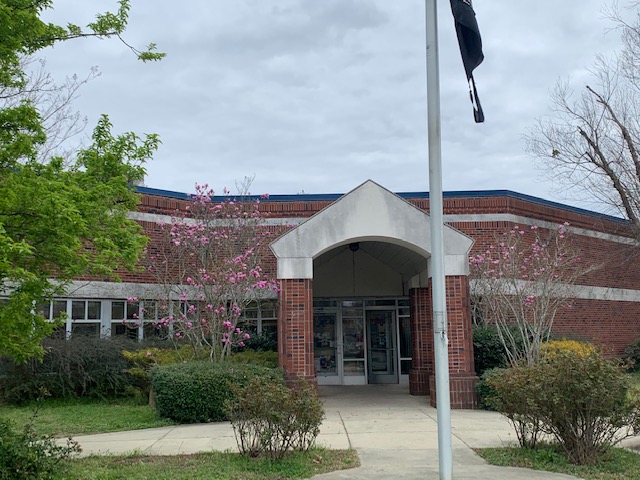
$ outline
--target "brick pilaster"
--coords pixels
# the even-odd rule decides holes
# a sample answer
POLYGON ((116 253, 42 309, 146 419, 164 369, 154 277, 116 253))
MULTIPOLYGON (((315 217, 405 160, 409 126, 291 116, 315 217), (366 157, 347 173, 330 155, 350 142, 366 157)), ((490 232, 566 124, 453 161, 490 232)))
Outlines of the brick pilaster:
POLYGON ((289 382, 301 377, 317 385, 314 369, 313 346, 313 303, 312 280, 308 279, 281 279, 280 284, 280 309, 278 323, 278 342, 279 364, 285 373, 285 378, 289 382))
POLYGON ((410 321, 412 340, 412 366, 409 375, 410 394, 414 395, 429 395, 429 378, 433 373, 433 336, 431 292, 429 288, 416 288, 410 290, 409 294, 410 300, 410 321))
MULTIPOLYGON (((449 347, 448 347, 451 402, 451 408, 458 409, 477 408, 477 396, 475 390, 478 378, 475 374, 474 363, 470 296, 468 276, 447 276, 445 280, 449 347)), ((430 390, 430 400, 432 405, 436 407, 435 380, 432 375, 429 382, 430 390)))

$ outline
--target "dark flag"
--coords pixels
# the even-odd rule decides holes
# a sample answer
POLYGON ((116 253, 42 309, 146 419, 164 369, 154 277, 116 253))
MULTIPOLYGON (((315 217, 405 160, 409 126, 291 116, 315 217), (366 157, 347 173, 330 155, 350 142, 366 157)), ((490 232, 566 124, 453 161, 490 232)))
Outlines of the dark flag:
POLYGON ((450 0, 452 10, 462 59, 470 89, 470 95, 474 110, 474 118, 476 123, 484 122, 484 114, 477 93, 475 83, 473 76, 473 70, 482 63, 484 56, 482 52, 482 42, 474 10, 473 9, 471 0, 450 0))

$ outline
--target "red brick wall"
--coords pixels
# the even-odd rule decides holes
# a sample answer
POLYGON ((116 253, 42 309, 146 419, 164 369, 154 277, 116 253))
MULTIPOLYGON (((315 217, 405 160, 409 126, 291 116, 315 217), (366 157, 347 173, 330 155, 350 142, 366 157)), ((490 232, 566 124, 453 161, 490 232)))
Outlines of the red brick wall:
POLYGON ((410 303, 410 322, 412 341, 412 362, 409 377, 410 393, 413 395, 429 395, 429 377, 433 374, 434 368, 433 364, 434 360, 433 351, 433 331, 431 299, 431 290, 427 288, 410 289, 409 295, 410 303))
POLYGON ((473 340, 468 276, 447 276, 445 280, 447 303, 447 313, 449 348, 449 370, 452 375, 461 374, 474 374, 473 340))
POLYGON ((286 379, 303 378, 314 381, 315 377, 314 367, 313 332, 313 302, 312 281, 308 279, 285 279, 280 281, 280 309, 278 323, 278 342, 280 366, 284 369, 286 379))
MULTIPOLYGON (((556 322, 555 331, 564 335, 575 334, 584 339, 601 343, 614 354, 619 355, 628 344, 640 337, 640 303, 591 300, 580 300, 572 311, 562 313, 556 322)), ((448 198, 444 200, 445 214, 510 214, 547 221, 557 224, 569 222, 570 226, 617 235, 626 235, 625 224, 615 221, 507 196, 494 197, 480 197, 448 198)), ((584 254, 586 261, 601 264, 603 268, 584 277, 579 283, 585 285, 640 290, 640 261, 636 261, 637 249, 631 246, 575 234, 576 245, 584 254)), ((329 201, 302 201, 280 202, 264 200, 259 208, 271 218, 307 218, 333 202, 329 201)), ((472 252, 482 251, 494 241, 496 233, 513 228, 515 224, 502 221, 485 221, 481 222, 459 222, 450 224, 476 240, 472 252)), ((167 215, 173 215, 178 208, 186 216, 188 201, 153 195, 142 195, 139 211, 167 215)), ((162 248, 161 233, 158 225, 151 222, 140 222, 149 238, 149 252, 155 252, 162 248)), ((122 281, 151 283, 155 280, 147 271, 141 270, 134 272, 121 272, 122 281)), ((451 338, 456 338, 456 348, 466 348, 467 332, 457 330, 450 332, 451 338)), ((276 276, 276 261, 268 250, 264 264, 265 270, 272 276, 276 276)), ((292 227, 270 227, 273 240, 292 227)), ((451 363, 451 371, 474 371, 469 365, 451 363)), ((428 199, 412 199, 411 203, 423 209, 428 209, 428 199)), ((460 312, 454 311, 449 313, 450 323, 460 312)))
POLYGON ((601 346, 605 354, 617 357, 621 356, 628 345, 634 341, 640 338, 640 303, 636 302, 612 301, 598 301, 577 299, 571 308, 560 311, 555 320, 553 331, 558 336, 583 341, 590 341, 601 346))
MULTIPOLYGON (((468 279, 464 276, 448 276, 445 281, 447 295, 448 347, 451 408, 477 408, 477 397, 474 389, 478 379, 475 375, 474 368, 469 289, 468 279)), ((414 395, 430 395, 431 404, 435 405, 436 399, 434 369, 434 344, 431 308, 431 287, 410 290, 410 308, 413 349, 412 356, 412 368, 409 375, 410 393, 414 395)))

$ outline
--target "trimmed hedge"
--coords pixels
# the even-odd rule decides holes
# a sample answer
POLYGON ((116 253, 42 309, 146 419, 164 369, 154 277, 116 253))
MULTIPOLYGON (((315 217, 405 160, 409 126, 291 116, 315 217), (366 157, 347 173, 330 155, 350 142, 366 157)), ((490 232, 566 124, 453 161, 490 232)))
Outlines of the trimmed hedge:
POLYGON ((236 364, 248 364, 271 368, 278 368, 278 353, 273 351, 267 351, 245 350, 245 351, 234 353, 227 357, 226 361, 236 364))
POLYGON ((234 401, 233 385, 242 386, 247 385, 254 377, 265 377, 276 383, 284 383, 283 375, 280 370, 253 365, 227 363, 229 362, 215 363, 207 361, 193 362, 155 367, 150 370, 150 375, 155 404, 158 414, 163 417, 175 420, 181 423, 191 423, 215 421, 223 421, 227 419, 224 407, 226 401, 234 401))

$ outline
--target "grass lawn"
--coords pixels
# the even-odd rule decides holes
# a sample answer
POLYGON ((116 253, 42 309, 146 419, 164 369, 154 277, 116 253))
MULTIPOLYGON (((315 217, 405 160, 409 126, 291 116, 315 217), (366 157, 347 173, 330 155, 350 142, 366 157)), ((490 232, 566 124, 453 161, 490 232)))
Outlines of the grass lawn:
MULTIPOLYGON (((130 430, 159 427, 175 424, 175 422, 159 418, 154 408, 123 399, 119 400, 107 400, 85 399, 63 400, 47 399, 39 403, 38 414, 35 425, 40 434, 62 436, 130 430)), ((16 425, 21 426, 25 424, 31 416, 35 407, 34 403, 23 406, 0 406, 0 416, 12 420, 16 425)))
POLYGON ((183 480, 215 479, 220 480, 272 480, 308 478, 314 475, 331 471, 359 467, 359 460, 354 450, 331 450, 315 449, 309 452, 296 452, 281 461, 272 461, 264 459, 252 459, 231 453, 211 452, 193 455, 171 456, 93 456, 71 461, 68 469, 61 476, 66 480, 114 480, 118 479, 137 480, 183 480))
POLYGON ((570 463, 556 448, 550 446, 533 450, 514 447, 480 449, 476 452, 489 463, 494 465, 505 466, 523 467, 573 475, 586 480, 625 480, 640 479, 640 454, 620 448, 613 448, 607 458, 601 460, 596 466, 577 466, 570 463))

